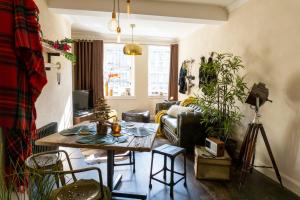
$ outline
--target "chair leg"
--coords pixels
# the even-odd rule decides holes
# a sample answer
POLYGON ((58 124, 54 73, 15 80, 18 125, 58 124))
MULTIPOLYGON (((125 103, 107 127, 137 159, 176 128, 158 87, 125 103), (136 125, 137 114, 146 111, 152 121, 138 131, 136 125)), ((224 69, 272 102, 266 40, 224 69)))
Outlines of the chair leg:
POLYGON ((152 176, 153 164, 154 154, 152 151, 151 162, 150 175, 150 177, 149 188, 152 189, 152 183, 151 185, 152 176))
POLYGON ((170 185, 170 196, 173 200, 173 194, 174 180, 174 158, 171 158, 171 170, 170 185))
POLYGON ((186 154, 184 151, 184 186, 186 187, 187 186, 186 179, 186 154))
POLYGON ((166 173, 167 169, 166 171, 167 167, 167 158, 164 154, 164 162, 163 171, 164 169, 163 175, 163 179, 166 180, 166 173))
POLYGON ((133 173, 135 173, 135 152, 134 151, 132 152, 133 158, 133 173))

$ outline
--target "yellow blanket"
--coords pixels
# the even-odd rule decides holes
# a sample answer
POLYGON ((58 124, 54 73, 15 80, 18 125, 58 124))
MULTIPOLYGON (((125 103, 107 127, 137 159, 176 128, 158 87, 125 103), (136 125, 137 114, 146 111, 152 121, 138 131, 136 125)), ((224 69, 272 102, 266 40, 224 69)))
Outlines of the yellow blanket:
POLYGON ((157 137, 163 136, 163 132, 161 128, 161 120, 162 116, 166 115, 167 114, 167 110, 162 110, 158 112, 155 116, 155 123, 158 123, 159 125, 159 127, 157 131, 157 137))
POLYGON ((191 96, 181 101, 180 106, 188 106, 188 105, 196 103, 197 99, 198 98, 194 97, 191 96))

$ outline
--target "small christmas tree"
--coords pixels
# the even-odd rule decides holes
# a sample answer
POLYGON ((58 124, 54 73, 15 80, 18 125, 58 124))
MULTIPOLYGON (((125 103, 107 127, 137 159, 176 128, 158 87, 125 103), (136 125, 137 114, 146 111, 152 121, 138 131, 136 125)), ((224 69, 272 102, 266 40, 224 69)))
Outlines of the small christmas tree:
POLYGON ((106 134, 107 132, 107 121, 109 118, 109 114, 111 111, 110 106, 107 104, 105 99, 104 98, 101 98, 97 99, 95 104, 94 107, 94 118, 93 122, 97 122, 97 134, 106 134))

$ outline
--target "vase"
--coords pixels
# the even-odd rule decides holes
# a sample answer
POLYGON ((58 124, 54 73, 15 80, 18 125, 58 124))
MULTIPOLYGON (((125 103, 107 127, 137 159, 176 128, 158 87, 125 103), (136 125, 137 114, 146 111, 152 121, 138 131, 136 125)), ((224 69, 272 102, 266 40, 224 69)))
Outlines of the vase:
POLYGON ((103 135, 107 134, 107 130, 108 130, 107 126, 103 124, 99 124, 98 122, 97 127, 97 134, 99 135, 103 135))

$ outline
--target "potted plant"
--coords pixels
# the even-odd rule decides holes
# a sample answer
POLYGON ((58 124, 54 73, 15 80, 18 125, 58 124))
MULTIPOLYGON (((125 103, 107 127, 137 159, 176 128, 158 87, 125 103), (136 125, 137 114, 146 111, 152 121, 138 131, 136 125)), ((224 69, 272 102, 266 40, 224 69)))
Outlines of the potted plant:
MULTIPOLYGON (((248 88, 243 77, 239 75, 239 71, 244 68, 241 58, 232 54, 226 53, 222 54, 213 52, 208 59, 202 56, 199 71, 199 87, 203 94, 202 95, 198 95, 197 102, 201 107, 203 111, 203 117, 200 121, 207 127, 206 132, 207 135, 217 137, 224 141, 226 146, 228 147, 232 146, 232 141, 230 137, 235 125, 240 121, 243 115, 240 111, 239 104, 244 102, 245 100, 248 88)), ((234 153, 234 149, 228 149, 229 153, 234 153)))

